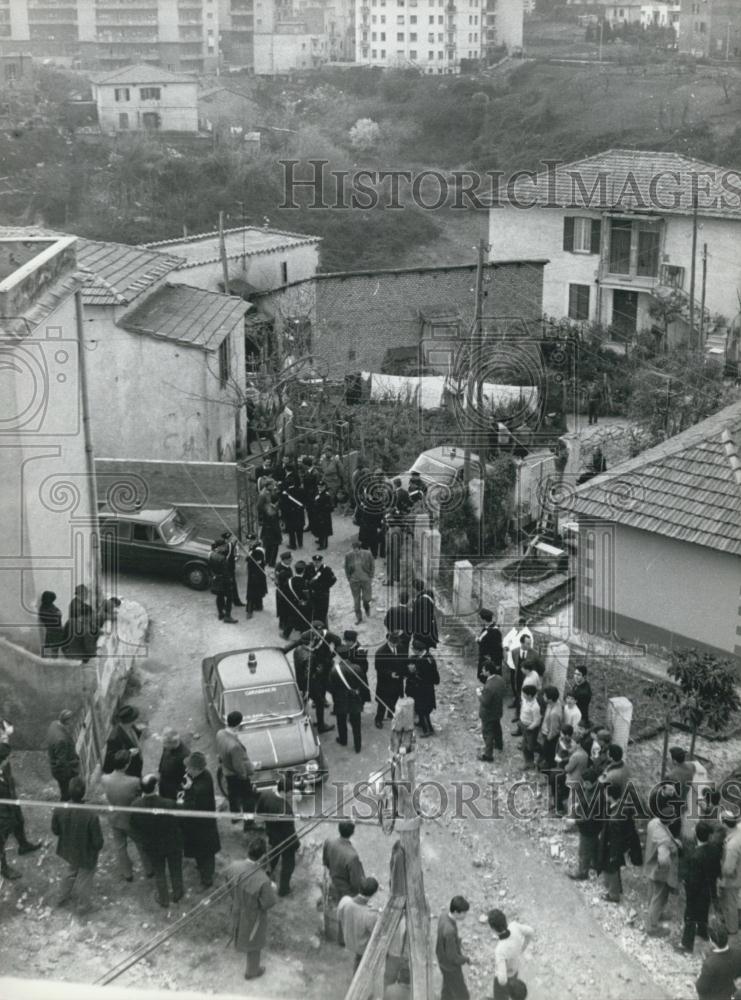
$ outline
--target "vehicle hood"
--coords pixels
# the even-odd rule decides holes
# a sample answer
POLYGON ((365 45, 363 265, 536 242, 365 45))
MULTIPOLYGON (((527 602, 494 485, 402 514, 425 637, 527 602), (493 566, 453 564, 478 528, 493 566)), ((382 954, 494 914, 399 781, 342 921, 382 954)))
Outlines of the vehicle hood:
POLYGON ((246 749, 251 762, 260 764, 259 770, 266 770, 302 764, 318 756, 319 746, 311 726, 305 716, 268 724, 257 724, 253 727, 240 731, 239 738, 246 749))
POLYGON ((173 547, 185 552, 207 559, 212 551, 212 541, 206 538, 201 537, 194 535, 187 537, 184 541, 173 547))

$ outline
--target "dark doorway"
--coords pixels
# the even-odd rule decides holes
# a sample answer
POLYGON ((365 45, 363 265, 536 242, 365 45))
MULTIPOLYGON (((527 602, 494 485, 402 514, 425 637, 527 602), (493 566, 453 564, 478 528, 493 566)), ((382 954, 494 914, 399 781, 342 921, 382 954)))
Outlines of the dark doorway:
POLYGON ((613 306, 612 325, 619 336, 627 338, 632 337, 636 331, 638 304, 638 292, 616 289, 613 292, 613 306))

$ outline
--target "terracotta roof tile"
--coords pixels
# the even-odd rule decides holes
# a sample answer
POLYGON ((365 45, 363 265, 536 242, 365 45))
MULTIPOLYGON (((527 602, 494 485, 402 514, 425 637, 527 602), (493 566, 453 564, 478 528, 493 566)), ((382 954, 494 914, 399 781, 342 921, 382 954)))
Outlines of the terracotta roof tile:
POLYGON ((242 322, 245 314, 252 306, 241 298, 183 285, 167 284, 147 297, 145 301, 122 318, 118 324, 129 331, 158 337, 214 351, 236 324, 242 322))

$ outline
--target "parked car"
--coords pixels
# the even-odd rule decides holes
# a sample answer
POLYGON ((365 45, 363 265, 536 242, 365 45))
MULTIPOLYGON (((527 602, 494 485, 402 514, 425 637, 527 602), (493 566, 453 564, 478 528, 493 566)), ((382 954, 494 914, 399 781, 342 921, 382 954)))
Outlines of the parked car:
MULTIPOLYGON (((244 717, 238 734, 254 767, 253 784, 259 788, 274 785, 281 773, 291 772, 295 789, 311 791, 326 778, 327 770, 316 728, 308 716, 289 661, 281 649, 274 647, 255 647, 224 652, 202 660, 202 685, 207 722, 219 730, 226 725, 226 716, 233 711, 240 711, 244 717)), ((219 781, 225 795, 223 780, 219 781)))
POLYGON ((99 526, 104 572, 109 573, 117 569, 156 574, 177 578, 193 589, 204 590, 209 584, 208 558, 211 552, 211 540, 197 537, 195 526, 181 510, 171 507, 163 509, 144 509, 125 513, 98 511, 99 526))

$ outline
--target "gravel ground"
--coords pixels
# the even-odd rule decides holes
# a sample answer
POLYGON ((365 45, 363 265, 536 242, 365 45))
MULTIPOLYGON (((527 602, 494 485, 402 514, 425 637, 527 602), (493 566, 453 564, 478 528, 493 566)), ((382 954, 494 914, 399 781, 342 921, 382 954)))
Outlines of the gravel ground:
MULTIPOLYGON (((504 793, 499 817, 456 816, 454 807, 424 824, 422 838, 425 885, 434 917, 456 892, 471 901, 471 913, 461 933, 472 962, 467 973, 475 1000, 491 995, 493 940, 482 917, 492 905, 533 926, 537 937, 522 972, 534 1000, 612 998, 619 1000, 657 1000, 690 997, 700 961, 676 957, 666 943, 650 941, 642 933, 643 892, 639 873, 627 871, 625 904, 615 908, 603 903, 595 885, 573 884, 563 873, 575 851, 575 837, 565 832, 563 822, 542 816, 541 803, 522 792, 520 816, 509 814, 504 793)), ((167 914, 154 903, 151 884, 138 876, 131 886, 117 880, 107 844, 95 879, 100 909, 86 922, 53 908, 63 864, 56 859, 49 834, 42 853, 18 859, 11 848, 10 861, 24 873, 22 881, 0 884, 0 921, 3 937, 2 971, 8 975, 89 982, 190 909, 200 900, 192 862, 186 862, 186 897, 167 914)), ((216 621, 212 597, 160 581, 129 577, 126 595, 146 606, 152 618, 150 656, 139 665, 140 689, 133 698, 151 728, 144 750, 145 770, 156 768, 161 748, 158 735, 166 724, 175 725, 189 744, 204 751, 213 764, 213 734, 205 728, 200 688, 200 658, 219 650, 279 641, 270 590, 264 614, 230 627, 216 621)), ((252 987, 253 996, 340 1000, 351 979, 351 960, 342 949, 318 940, 322 842, 335 828, 325 825, 305 835, 294 881, 294 893, 271 912, 265 976, 252 987)), ((479 744, 474 673, 451 646, 438 650, 442 682, 438 692, 437 737, 420 743, 416 776, 427 784, 422 799, 430 810, 438 805, 441 786, 454 804, 456 783, 466 782, 483 803, 493 781, 509 786, 521 777, 520 753, 506 735, 502 759, 489 766, 476 761, 479 744)), ((228 907, 221 902, 122 977, 121 984, 244 994, 243 959, 228 946, 228 907)), ((387 732, 377 731, 365 715, 363 752, 357 755, 337 746, 330 732, 324 743, 333 783, 361 780, 387 760, 387 732)), ((352 624, 350 593, 341 575, 342 558, 354 529, 347 519, 338 519, 327 560, 341 578, 333 596, 330 624, 341 629, 352 624)), ((385 900, 390 849, 394 840, 374 825, 362 825, 354 836, 367 870, 380 878, 379 907, 385 900)), ((43 753, 18 754, 15 768, 23 795, 55 798, 43 753)), ((373 647, 383 639, 382 619, 390 593, 382 584, 380 563, 372 616, 360 629, 361 642, 373 647)), ((224 822, 219 871, 244 852, 243 835, 224 822)), ((27 809, 30 832, 41 837, 48 829, 48 815, 27 809)), ((644 744, 638 752, 651 765, 651 748, 644 744)), ((298 811, 311 812, 313 800, 303 800, 298 811)))

